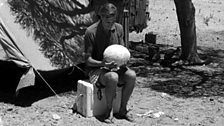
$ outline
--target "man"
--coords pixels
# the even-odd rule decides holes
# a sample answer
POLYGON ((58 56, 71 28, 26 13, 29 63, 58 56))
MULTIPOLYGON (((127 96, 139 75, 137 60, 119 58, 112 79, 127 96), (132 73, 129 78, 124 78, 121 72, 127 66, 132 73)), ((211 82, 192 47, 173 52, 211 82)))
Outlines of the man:
POLYGON ((204 60, 200 59, 197 52, 197 41, 196 34, 195 15, 195 8, 193 2, 192 4, 192 0, 174 0, 176 8, 176 11, 178 19, 181 36, 181 46, 182 52, 181 57, 180 59, 184 61, 185 64, 190 65, 199 65, 208 64, 210 63, 210 59, 204 60))
POLYGON ((119 70, 113 71, 103 68, 108 68, 110 69, 118 67, 115 62, 106 62, 103 58, 103 52, 109 45, 116 44, 124 45, 123 36, 123 28, 121 24, 116 23, 117 9, 114 4, 109 3, 105 3, 107 4, 102 5, 99 11, 100 20, 87 28, 84 39, 85 43, 86 63, 87 71, 89 74, 90 82, 97 85, 105 86, 106 105, 106 109, 103 120, 108 123, 112 123, 113 116, 112 107, 113 100, 116 94, 116 87, 122 83, 123 88, 122 89, 121 104, 120 108, 119 113, 116 114, 116 118, 125 119, 129 121, 134 121, 129 114, 128 116, 127 105, 128 101, 133 91, 136 79, 136 73, 125 65, 121 66, 119 70))

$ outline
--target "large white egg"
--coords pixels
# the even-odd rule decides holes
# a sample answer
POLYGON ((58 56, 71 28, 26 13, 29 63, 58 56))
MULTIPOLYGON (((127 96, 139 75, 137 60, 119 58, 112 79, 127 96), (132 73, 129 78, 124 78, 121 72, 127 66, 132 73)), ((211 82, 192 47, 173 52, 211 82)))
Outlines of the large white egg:
POLYGON ((103 55, 105 60, 108 62, 110 62, 114 61, 119 66, 126 64, 130 59, 130 55, 131 57, 129 50, 125 47, 121 45, 115 44, 108 46, 104 51, 103 55))

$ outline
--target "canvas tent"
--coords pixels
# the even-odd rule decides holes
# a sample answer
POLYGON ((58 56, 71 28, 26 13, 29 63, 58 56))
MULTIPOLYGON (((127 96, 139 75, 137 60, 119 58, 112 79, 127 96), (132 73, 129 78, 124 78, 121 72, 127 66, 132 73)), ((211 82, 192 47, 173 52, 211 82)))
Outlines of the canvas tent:
POLYGON ((5 0, 0 0, 0 93, 3 91, 12 93, 24 88, 37 85, 40 91, 42 86, 49 89, 49 85, 53 90, 55 86, 59 86, 59 90, 69 85, 74 85, 79 78, 83 76, 83 73, 74 66, 68 68, 60 69, 56 69, 51 66, 48 60, 44 58, 42 54, 39 51, 37 46, 32 38, 27 36, 25 31, 20 28, 19 24, 14 23, 14 17, 11 15, 9 6, 5 0))
MULTIPOLYGON (((0 53, 1 65, 2 69, 5 68, 7 72, 7 68, 10 69, 6 66, 7 62, 12 64, 12 62, 19 66, 17 67, 24 68, 24 74, 21 78, 19 82, 19 86, 17 87, 17 91, 18 90, 23 87, 34 84, 33 83, 32 80, 34 80, 35 76, 33 72, 32 66, 30 62, 25 56, 24 54, 18 46, 17 43, 19 41, 18 38, 11 33, 10 28, 10 24, 12 24, 14 23, 11 23, 12 19, 6 17, 10 15, 8 8, 9 9, 7 5, 4 1, 1 1, 0 6, 0 53), (30 82, 28 81, 27 80, 25 84, 24 82, 25 80, 23 79, 27 79, 29 78, 30 82), (30 76, 30 79, 29 77, 27 76, 30 76)), ((10 74, 9 77, 7 79, 13 79, 15 78, 10 78, 10 74)), ((6 78, 3 76, 2 80, 4 80, 6 78)), ((6 72, 2 70, 1 70, 1 72, 6 72)))
MULTIPOLYGON (((39 46, 35 43, 32 37, 32 34, 31 36, 27 36, 27 32, 23 29, 22 29, 20 25, 14 22, 15 20, 15 16, 13 16, 10 10, 10 8, 7 2, 7 0, 0 0, 0 15, 1 23, 2 21, 5 28, 9 34, 14 40, 15 44, 13 45, 17 45, 17 46, 26 57, 26 59, 30 61, 35 68, 44 70, 48 70, 55 69, 55 68, 51 66, 49 60, 44 57, 39 50, 39 46)), ((0 54, 1 57, 0 58, 1 60, 2 55, 0 54)))

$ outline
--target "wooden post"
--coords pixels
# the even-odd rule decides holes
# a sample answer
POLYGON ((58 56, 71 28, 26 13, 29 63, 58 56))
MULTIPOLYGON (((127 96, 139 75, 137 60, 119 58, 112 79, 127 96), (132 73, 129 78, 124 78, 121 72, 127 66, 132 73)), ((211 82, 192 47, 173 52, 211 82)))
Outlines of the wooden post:
POLYGON ((125 9, 124 9, 123 13, 124 11, 124 27, 123 25, 124 29, 124 42, 126 47, 129 48, 129 10, 125 9))

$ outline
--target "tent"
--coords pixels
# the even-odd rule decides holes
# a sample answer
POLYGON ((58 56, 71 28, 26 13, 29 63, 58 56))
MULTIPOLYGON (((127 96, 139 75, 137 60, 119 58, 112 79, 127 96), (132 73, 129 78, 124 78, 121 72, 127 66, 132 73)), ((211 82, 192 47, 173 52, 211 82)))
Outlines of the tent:
POLYGON ((46 90, 57 91, 57 93, 61 93, 63 88, 67 88, 70 86, 75 86, 75 82, 80 78, 84 77, 84 73, 76 66, 72 66, 68 68, 60 69, 53 68, 50 63, 39 51, 37 46, 32 38, 27 36, 25 31, 20 28, 19 24, 14 23, 14 17, 11 15, 9 6, 5 0, 1 0, 0 3, 0 74, 0 92, 6 92, 10 94, 13 94, 17 92, 25 89, 31 87, 35 87, 31 92, 35 91, 36 92, 46 90))

